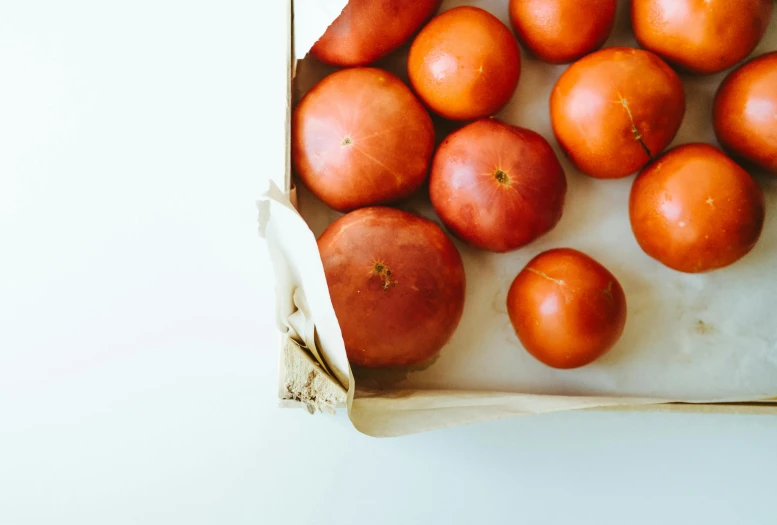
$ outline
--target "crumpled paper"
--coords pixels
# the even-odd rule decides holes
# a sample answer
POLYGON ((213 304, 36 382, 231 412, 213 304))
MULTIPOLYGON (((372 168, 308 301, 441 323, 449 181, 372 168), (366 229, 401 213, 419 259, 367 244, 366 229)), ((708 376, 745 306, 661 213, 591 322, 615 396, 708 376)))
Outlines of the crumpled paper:
MULTIPOLYGON (((290 202, 287 192, 273 186, 260 200, 260 221, 275 268, 279 301, 278 325, 289 339, 299 342, 336 382, 347 390, 349 417, 358 430, 374 436, 394 436, 488 419, 572 409, 645 405, 675 401, 699 403, 760 400, 777 397, 777 211, 777 180, 759 178, 767 197, 767 222, 759 245, 746 259, 730 268, 702 275, 684 275, 667 269, 642 254, 632 237, 626 213, 631 178, 614 181, 598 181, 579 175, 556 148, 570 183, 567 206, 560 225, 550 234, 513 254, 486 254, 458 243, 467 270, 468 288, 464 317, 454 337, 432 364, 411 371, 352 371, 348 365, 341 334, 330 301, 314 236, 338 216, 302 189, 300 193, 301 216, 290 202), (514 275, 535 254, 555 246, 571 246, 590 253, 613 271, 626 291, 630 311, 626 332, 616 348, 595 364, 573 371, 557 371, 540 365, 523 350, 511 330, 504 309, 504 295, 514 275)), ((555 146, 547 115, 547 95, 563 67, 542 64, 524 54, 522 76, 516 96, 497 117, 541 132, 555 146)), ((684 78, 688 108, 685 121, 674 144, 693 141, 715 142, 709 121, 710 99, 721 76, 684 78)), ((346 3, 342 0, 294 0, 294 57, 303 57, 346 3)), ((295 92, 300 95, 331 70, 308 58, 297 73, 295 92)), ((628 2, 621 1, 615 31, 606 45, 635 45, 628 22, 628 2)), ((485 8, 507 23, 507 0, 444 1, 443 10, 465 3, 485 8)), ((754 55, 777 48, 777 23, 773 20, 768 35, 754 55)), ((403 204, 409 210, 437 219, 423 198, 403 204)), ((288 172, 285 191, 291 188, 288 172)))
POLYGON ((340 329, 330 300, 324 272, 314 235, 291 203, 290 197, 271 182, 269 190, 261 197, 259 203, 259 234, 266 239, 275 275, 277 304, 277 323, 280 330, 310 352, 322 368, 347 390, 352 382, 350 370, 340 329), (328 352, 323 352, 318 348, 326 348, 328 352))

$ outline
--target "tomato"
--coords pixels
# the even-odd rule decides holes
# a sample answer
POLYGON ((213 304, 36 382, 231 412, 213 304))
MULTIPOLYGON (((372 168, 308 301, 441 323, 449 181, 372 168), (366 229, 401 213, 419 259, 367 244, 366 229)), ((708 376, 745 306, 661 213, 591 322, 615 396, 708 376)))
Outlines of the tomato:
POLYGON ((629 175, 640 169, 669 145, 680 127, 685 109, 685 99, 683 85, 676 73, 656 55, 646 51, 621 47, 599 50, 572 64, 561 76, 552 90, 550 102, 551 123, 554 133, 562 148, 577 167, 586 174, 598 178, 617 178, 629 175))
POLYGON ((715 98, 713 116, 715 132, 720 143, 731 153, 771 172, 777 174, 777 52, 773 52, 750 61, 730 74, 720 86, 715 98))
POLYGON ((710 74, 729 68, 749 55, 761 40, 769 23, 773 0, 632 0, 632 24, 635 36, 640 46, 661 56, 671 63, 696 74, 710 74))
POLYGON ((464 127, 445 138, 434 157, 430 174, 429 191, 431 201, 439 217, 454 234, 475 247, 498 252, 512 250, 524 245, 553 228, 561 218, 567 186, 564 171, 550 146, 542 136, 530 130, 510 125, 494 119, 481 119, 464 127))
POLYGON ((439 227, 431 221, 400 210, 382 207, 371 207, 354 211, 333 222, 319 238, 318 243, 333 306, 341 328, 349 361, 353 364, 366 367, 388 367, 418 364, 438 353, 455 331, 463 311, 465 292, 465 276, 462 261, 456 248, 439 227))
POLYGON ((605 267, 586 254, 569 248, 560 248, 544 252, 532 259, 513 281, 507 296, 507 308, 510 320, 521 343, 528 352, 541 362, 554 368, 567 369, 581 367, 594 361, 613 347, 624 330, 627 314, 626 298, 620 283, 605 267))
POLYGON ((607 39, 614 25, 617 0, 510 0, 509 6, 510 20, 519 38, 532 53, 543 61, 556 64, 571 62, 601 47, 607 39))
POLYGON ((451 120, 469 120, 491 115, 503 107, 511 98, 516 88, 520 74, 520 54, 517 43, 509 29, 495 17, 486 11, 473 7, 458 7, 445 12, 432 19, 421 31, 412 43, 408 59, 408 71, 411 84, 422 100, 436 113, 451 120))
POLYGON ((763 227, 765 208, 763 192, 749 174, 717 148, 707 144, 686 144, 673 149, 648 167, 635 179, 630 195, 629 210, 632 229, 638 243, 647 254, 670 268, 687 273, 705 272, 730 265, 748 253, 756 243, 763 227))
POLYGON ((435 134, 431 118, 409 89, 397 77, 383 70, 371 68, 356 68, 339 71, 326 77, 310 90, 295 109, 292 120, 292 161, 296 173, 309 190, 330 207, 340 211, 348 211, 359 207, 393 202, 409 195, 425 182, 434 147, 435 134))
POLYGON ((429 19, 441 4, 441 0, 350 0, 342 12, 311 49, 311 54, 323 62, 340 67, 367 65, 385 56, 399 47, 415 33, 425 21, 429 19))

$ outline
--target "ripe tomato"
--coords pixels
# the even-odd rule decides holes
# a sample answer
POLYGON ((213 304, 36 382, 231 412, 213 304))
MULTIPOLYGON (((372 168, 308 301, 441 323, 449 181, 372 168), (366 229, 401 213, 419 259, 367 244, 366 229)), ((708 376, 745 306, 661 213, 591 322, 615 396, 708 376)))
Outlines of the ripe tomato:
POLYGON ((295 171, 303 183, 322 201, 338 211, 348 211, 359 207, 393 202, 409 195, 423 184, 427 174, 434 146, 435 134, 431 118, 409 89, 395 76, 383 70, 371 68, 355 68, 336 72, 326 77, 307 93, 294 112, 292 122, 292 160, 295 171))
POLYGON ((621 47, 602 49, 573 63, 561 76, 552 90, 550 102, 551 121, 554 133, 561 146, 575 165, 586 174, 598 178, 617 178, 626 176, 638 170, 667 147, 679 129, 685 110, 685 99, 683 85, 676 73, 656 55, 646 51, 621 47))
POLYGON ((670 268, 687 273, 703 272, 727 266, 737 261, 751 250, 760 236, 764 220, 765 205, 763 192, 750 175, 718 149, 708 144, 686 144, 673 149, 649 166, 635 179, 630 195, 629 210, 632 229, 639 245, 649 255, 670 268))
POLYGON ((720 86, 715 98, 713 114, 715 132, 720 143, 733 154, 753 163, 777 175, 777 52, 773 52, 750 61, 730 74, 720 86))
POLYGON ((402 45, 439 8, 441 0, 350 0, 342 12, 311 49, 311 54, 323 62, 340 67, 367 65, 385 56, 402 45))
POLYGON ((510 20, 520 39, 531 52, 543 61, 556 64, 571 62, 601 47, 609 36, 614 24, 616 8, 616 0, 510 0, 509 6, 510 20))
POLYGON ((517 43, 509 29, 495 17, 486 11, 473 7, 458 7, 445 12, 434 18, 422 29, 412 44, 408 59, 408 72, 411 83, 422 100, 435 112, 450 120, 469 120, 491 115, 503 107, 514 93, 520 74, 520 54, 517 43))
POLYGON ((613 347, 623 333, 627 315, 626 298, 620 283, 605 267, 584 253, 568 248, 548 250, 532 259, 513 281, 507 297, 507 308, 510 320, 521 343, 528 352, 541 362, 551 367, 565 369, 581 367, 594 361, 613 347))
POLYGON ((429 190, 431 201, 439 217, 454 234, 475 247, 496 252, 504 252, 524 245, 553 228, 561 217, 567 186, 564 171, 551 147, 542 136, 530 130, 510 125, 494 119, 482 119, 463 127, 446 138, 434 156, 430 177, 429 190))
POLYGON ((640 46, 654 52, 675 65, 697 74, 710 74, 729 68, 749 55, 755 48, 765 33, 771 15, 773 0, 632 0, 632 24, 635 36, 640 46))
POLYGON ((454 333, 462 314, 465 294, 465 276, 462 261, 456 248, 439 227, 431 221, 400 210, 382 207, 371 207, 354 211, 338 219, 327 228, 318 240, 318 244, 333 306, 341 328, 348 357, 352 364, 367 367, 390 367, 421 363, 436 354, 454 333))

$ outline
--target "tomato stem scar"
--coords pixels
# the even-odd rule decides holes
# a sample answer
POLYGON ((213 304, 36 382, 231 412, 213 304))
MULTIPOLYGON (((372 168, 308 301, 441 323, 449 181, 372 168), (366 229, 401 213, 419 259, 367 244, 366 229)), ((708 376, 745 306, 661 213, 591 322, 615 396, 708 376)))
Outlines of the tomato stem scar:
POLYGON ((649 159, 652 159, 652 155, 651 152, 645 143, 644 144, 643 138, 636 126, 632 113, 626 99, 621 97, 620 101, 626 111, 628 116, 631 123, 631 130, 633 134, 635 139, 641 146, 647 155, 649 159))
POLYGON ((391 274, 391 270, 384 264, 380 262, 374 262, 374 270, 375 274, 379 276, 382 281, 383 289, 387 291, 389 287, 394 287, 397 283, 392 282, 390 278, 391 274))
POLYGON ((500 169, 497 169, 494 174, 494 178, 501 184, 504 185, 508 185, 510 181, 510 178, 507 173, 500 169))

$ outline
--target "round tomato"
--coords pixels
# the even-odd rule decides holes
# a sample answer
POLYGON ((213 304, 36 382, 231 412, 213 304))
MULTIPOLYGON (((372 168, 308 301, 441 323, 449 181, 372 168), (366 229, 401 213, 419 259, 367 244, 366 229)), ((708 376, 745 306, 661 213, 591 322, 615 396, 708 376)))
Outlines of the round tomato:
POLYGON ((340 67, 367 65, 385 56, 402 45, 439 8, 441 0, 350 0, 342 12, 311 49, 311 54, 323 62, 340 67))
POLYGON ((393 202, 409 195, 422 185, 426 177, 434 148, 435 134, 431 119, 422 105, 400 80, 386 71, 372 68, 354 68, 340 71, 327 76, 307 93, 294 111, 292 122, 292 161, 295 172, 312 193, 333 209, 347 211, 360 207, 393 202))
POLYGON ((562 148, 577 167, 586 174, 598 178, 619 178, 633 173, 641 168, 668 146, 679 129, 685 110, 685 99, 683 85, 676 73, 656 55, 646 51, 629 48, 617 47, 600 50, 586 56, 573 64, 561 75, 552 91, 550 102, 551 121, 554 133, 562 148))
POLYGON ((624 330, 627 314, 625 294, 618 280, 603 266, 588 255, 573 249, 561 248, 547 251, 532 259, 513 281, 507 297, 507 308, 510 320, 521 343, 528 352, 541 362, 554 368, 567 369, 581 367, 594 361, 613 347, 624 330))
POLYGON ((769 23, 774 0, 632 0, 632 24, 635 36, 640 46, 658 54, 673 64, 697 74, 710 74, 729 68, 749 55, 761 40, 769 23))
POLYGON ((408 72, 411 83, 422 100, 435 112, 450 120, 469 120, 491 115, 503 107, 513 95, 520 76, 520 54, 517 43, 509 29, 495 17, 486 11, 473 7, 457 7, 435 17, 422 29, 412 44, 408 59, 408 72))
POLYGON ((733 154, 777 174, 777 52, 773 52, 750 61, 730 74, 720 86, 715 98, 713 116, 715 132, 720 143, 733 154))
POLYGON ((563 169, 550 146, 542 136, 530 130, 510 125, 494 119, 482 119, 468 125, 448 136, 439 147, 433 159, 429 187, 431 201, 439 217, 454 234, 475 247, 496 252, 504 252, 524 245, 553 228, 562 215, 567 184, 563 169))
POLYGON ((763 227, 765 208, 763 192, 750 175, 718 149, 708 144, 688 144, 672 149, 637 176, 631 190, 629 208, 632 229, 639 245, 649 255, 670 268, 687 273, 705 272, 730 265, 748 253, 756 243, 763 227))
POLYGON ((616 8, 616 0, 510 0, 509 6, 510 20, 521 41, 535 55, 543 61, 556 64, 571 62, 601 47, 609 36, 614 24, 616 8))
POLYGON ((388 367, 418 364, 437 354, 454 332, 462 316, 465 293, 465 276, 462 261, 456 248, 439 227, 431 221, 403 211, 382 207, 370 207, 351 212, 332 223, 319 238, 318 243, 333 306, 340 325, 349 361, 353 364, 366 367, 388 367))

